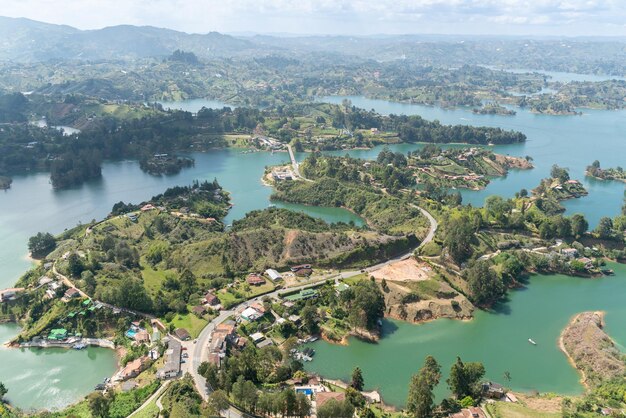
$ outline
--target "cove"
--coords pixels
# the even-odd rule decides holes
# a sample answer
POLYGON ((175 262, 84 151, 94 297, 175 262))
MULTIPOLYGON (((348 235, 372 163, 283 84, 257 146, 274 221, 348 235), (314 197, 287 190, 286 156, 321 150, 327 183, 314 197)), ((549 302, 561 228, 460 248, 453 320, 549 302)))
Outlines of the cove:
MULTIPOLYGON (((92 392, 96 384, 101 383, 105 377, 110 377, 117 366, 117 360, 115 352, 109 349, 93 347, 78 351, 58 348, 48 349, 10 349, 1 345, 0 350, 0 357, 2 366, 0 370, 0 379, 9 390, 6 398, 14 405, 27 410, 46 409, 58 409, 76 401, 92 392)), ((0 327, 0 342, 4 342, 15 336, 19 331, 19 327, 14 324, 5 324, 0 327)))
MULTIPOLYGON (((568 215, 579 212, 585 215, 592 229, 602 216, 616 216, 620 211, 624 195, 624 183, 594 180, 584 176, 585 168, 595 160, 599 160, 604 168, 623 166, 626 153, 626 142, 623 137, 626 132, 626 110, 613 111, 582 109, 584 115, 558 116, 535 114, 526 109, 515 108, 517 115, 511 116, 473 114, 470 108, 445 109, 434 107, 366 98, 362 96, 329 96, 318 99, 322 101, 339 104, 346 98, 355 106, 385 114, 419 115, 428 120, 438 120, 444 124, 461 124, 496 127, 508 130, 519 130, 528 136, 524 144, 504 145, 491 147, 494 152, 522 157, 529 156, 533 158, 534 170, 512 171, 505 177, 494 178, 486 189, 479 191, 461 190, 464 204, 470 203, 474 206, 482 206, 486 197, 493 195, 511 197, 522 188, 529 190, 537 186, 542 178, 548 177, 553 163, 569 168, 571 177, 582 181, 589 192, 589 196, 564 202, 568 215)), ((353 150, 348 153, 354 157, 375 158, 383 147, 376 147, 370 150, 353 150)), ((389 146, 392 150, 405 153, 424 146, 420 144, 397 144, 389 146)))
POLYGON ((482 361, 485 365, 488 378, 506 385, 517 391, 555 392, 561 394, 580 394, 583 390, 577 373, 557 346, 560 333, 574 314, 588 310, 601 310, 606 312, 607 332, 622 346, 626 341, 626 330, 623 326, 626 316, 626 307, 622 301, 626 283, 626 265, 611 264, 616 276, 593 279, 574 278, 561 275, 536 275, 531 277, 526 288, 510 292, 510 300, 491 312, 477 311, 474 319, 470 321, 441 319, 419 325, 393 320, 385 320, 383 337, 378 344, 370 344, 351 338, 348 346, 334 345, 321 340, 310 345, 317 350, 313 361, 304 365, 306 369, 328 378, 337 378, 348 381, 353 368, 358 366, 362 369, 367 389, 379 389, 386 403, 401 407, 405 404, 410 376, 418 371, 427 355, 433 355, 440 362, 444 376, 435 393, 440 400, 447 392, 446 381, 450 367, 458 355, 465 361, 482 361), (505 371, 510 372, 511 381, 507 382, 503 377, 505 371), (535 339, 537 347, 528 343, 527 338, 535 339))

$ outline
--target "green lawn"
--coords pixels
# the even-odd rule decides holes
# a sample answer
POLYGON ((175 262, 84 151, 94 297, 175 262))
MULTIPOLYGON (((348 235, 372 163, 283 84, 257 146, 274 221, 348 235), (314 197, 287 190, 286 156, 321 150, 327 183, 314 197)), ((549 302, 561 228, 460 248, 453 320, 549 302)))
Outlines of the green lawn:
POLYGON ((176 328, 183 328, 187 330, 190 334, 192 338, 196 338, 204 327, 209 323, 206 320, 198 318, 195 314, 190 313, 184 315, 178 314, 175 316, 172 322, 176 328))
POLYGON ((161 287, 162 282, 165 280, 168 274, 172 274, 176 275, 175 271, 161 270, 154 270, 146 260, 143 256, 141 260, 141 265, 143 268, 142 272, 142 276, 144 281, 144 286, 149 293, 153 295, 156 294, 161 287))
POLYGON ((496 402, 492 404, 487 404, 486 408, 492 417, 493 418, 554 418, 561 417, 561 413, 544 412, 530 409, 518 403, 502 402, 496 402))

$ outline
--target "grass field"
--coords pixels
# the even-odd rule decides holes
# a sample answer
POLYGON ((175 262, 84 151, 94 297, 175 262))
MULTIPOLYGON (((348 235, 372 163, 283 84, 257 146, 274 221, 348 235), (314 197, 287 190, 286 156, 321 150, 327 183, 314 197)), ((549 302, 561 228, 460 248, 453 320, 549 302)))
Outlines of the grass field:
POLYGON ((487 404, 486 409, 492 418, 553 418, 562 417, 561 413, 555 412, 549 412, 534 410, 518 403, 502 402, 496 402, 491 404, 487 404))
POLYGON ((175 316, 172 322, 176 328, 183 328, 188 331, 192 338, 196 338, 204 327, 207 325, 207 321, 199 318, 192 313, 183 315, 179 314, 175 316))

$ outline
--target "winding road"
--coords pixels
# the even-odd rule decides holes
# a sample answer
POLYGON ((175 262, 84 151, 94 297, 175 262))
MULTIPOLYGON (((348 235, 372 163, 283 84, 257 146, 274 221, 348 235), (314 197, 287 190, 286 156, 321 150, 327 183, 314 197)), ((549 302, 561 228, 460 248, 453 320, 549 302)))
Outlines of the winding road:
MULTIPOLYGON (((239 309, 263 298, 280 296, 282 293, 298 291, 306 288, 319 286, 320 282, 316 282, 287 289, 280 289, 264 295, 259 296, 241 303, 226 311, 222 311, 218 316, 208 323, 194 342, 184 342, 182 345, 187 347, 188 352, 192 353, 188 362, 183 365, 183 370, 189 372, 194 380, 196 388, 204 400, 207 400, 212 390, 207 384, 205 379, 198 373, 198 369, 201 363, 208 360, 209 356, 209 339, 215 327, 231 316, 239 309)), ((429 221, 430 225, 427 235, 417 247, 407 253, 370 267, 363 270, 366 272, 371 272, 379 269, 391 263, 409 258, 415 251, 433 240, 438 227, 438 223, 434 217, 426 210, 418 206, 414 205, 429 221)), ((238 410, 234 407, 222 413, 228 413, 227 417, 240 418, 248 417, 248 415, 238 410)), ((340 273, 340 278, 346 278, 355 276, 362 273, 361 271, 349 271, 340 273)), ((290 146, 290 155, 293 156, 290 146)), ((295 160, 292 156, 292 161, 295 160)))

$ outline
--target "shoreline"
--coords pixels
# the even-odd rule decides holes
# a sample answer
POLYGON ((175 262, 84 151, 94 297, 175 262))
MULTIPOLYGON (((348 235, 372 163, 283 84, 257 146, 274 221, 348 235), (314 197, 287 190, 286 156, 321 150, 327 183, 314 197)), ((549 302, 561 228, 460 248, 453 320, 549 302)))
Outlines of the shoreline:
MULTIPOLYGON (((559 335, 558 342, 558 346, 561 351, 565 355, 568 362, 575 370, 579 373, 580 377, 579 381, 586 390, 590 389, 587 381, 587 377, 584 371, 579 369, 570 354, 565 347, 564 340, 564 335, 567 330, 583 313, 579 313, 571 317, 567 324, 563 329, 559 335)), ((600 311, 593 312, 599 314, 602 319, 604 319, 604 312, 600 311)))

